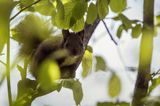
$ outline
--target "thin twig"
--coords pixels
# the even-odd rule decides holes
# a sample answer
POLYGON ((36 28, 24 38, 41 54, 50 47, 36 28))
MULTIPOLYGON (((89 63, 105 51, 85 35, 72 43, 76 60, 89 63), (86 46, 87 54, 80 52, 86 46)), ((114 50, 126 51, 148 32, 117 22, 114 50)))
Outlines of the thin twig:
POLYGON ((116 41, 114 39, 107 26, 104 20, 102 20, 103 23, 111 39, 114 43, 116 45, 118 45, 116 41))
POLYGON ((0 63, 4 65, 6 65, 6 63, 4 63, 4 62, 0 60, 0 63))
POLYGON ((152 76, 152 80, 156 75, 160 74, 160 69, 158 69, 158 71, 151 74, 152 76))
MULTIPOLYGON (((6 60, 6 66, 7 80, 7 86, 8 94, 9 106, 12 106, 12 96, 11 87, 10 74, 10 39, 8 36, 7 43, 7 49, 6 53, 7 51, 6 60)), ((8 35, 9 37, 9 32, 8 35)))
POLYGON ((32 6, 36 4, 42 0, 38 0, 34 2, 26 7, 25 7, 18 12, 12 17, 10 18, 10 22, 11 21, 16 17, 22 12, 32 6))

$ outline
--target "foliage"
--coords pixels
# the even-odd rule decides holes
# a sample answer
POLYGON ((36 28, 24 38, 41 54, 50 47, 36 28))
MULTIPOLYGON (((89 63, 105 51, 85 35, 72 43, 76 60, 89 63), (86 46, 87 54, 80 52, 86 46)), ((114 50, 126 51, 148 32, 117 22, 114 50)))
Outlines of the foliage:
MULTIPOLYGON (((124 12, 127 8, 127 0, 19 0, 15 1, 9 0, 1 0, 0 3, 0 55, 6 53, 6 63, 2 64, 6 66, 6 73, 8 86, 9 99, 12 103, 11 97, 10 78, 10 70, 10 39, 11 39, 18 43, 20 47, 20 49, 17 56, 22 56, 21 60, 23 65, 19 63, 15 63, 19 72, 20 72, 21 78, 17 85, 18 89, 17 99, 13 102, 15 106, 26 106, 31 104, 35 98, 45 95, 53 91, 60 91, 62 87, 72 90, 76 106, 80 105, 83 98, 83 92, 81 82, 77 79, 61 79, 61 72, 59 64, 62 60, 58 59, 66 56, 67 54, 58 52, 57 61, 53 59, 54 53, 49 56, 52 58, 44 60, 38 69, 39 71, 37 79, 32 80, 27 76, 27 72, 30 71, 30 65, 32 61, 32 57, 34 53, 42 42, 49 38, 53 36, 60 36, 60 38, 54 40, 54 45, 58 45, 62 38, 61 37, 62 34, 57 34, 55 29, 62 30, 67 30, 73 33, 78 34, 83 31, 86 32, 90 30, 88 27, 94 25, 97 20, 100 21, 106 19, 106 18, 110 12, 114 12, 114 17, 111 18, 112 21, 120 22, 116 33, 119 40, 122 36, 124 31, 131 33, 132 38, 137 38, 141 35, 143 36, 152 35, 152 28, 150 28, 146 25, 147 23, 136 20, 132 20, 127 17, 124 12), (16 26, 10 30, 10 22, 16 18, 20 13, 25 13, 24 18, 22 18, 20 22, 16 24, 16 26), (18 9, 18 12, 12 15, 11 14, 14 8, 18 9), (5 45, 7 45, 7 52, 4 51, 5 45)), ((108 95, 112 98, 118 98, 121 92, 122 88, 122 84, 120 79, 115 72, 107 71, 108 67, 106 61, 102 56, 98 55, 94 55, 92 46, 83 45, 85 46, 85 51, 82 60, 82 77, 84 78, 88 77, 91 71, 99 72, 98 71, 108 72, 112 73, 108 84, 106 84, 108 89, 108 95)), ((146 65, 149 60, 148 57, 151 57, 151 53, 149 56, 145 54, 152 52, 152 38, 148 38, 148 39, 144 41, 142 40, 143 45, 141 47, 140 62, 140 66, 146 65)), ((98 102, 96 106, 129 106, 131 103, 121 102, 112 102, 98 102)), ((148 90, 148 95, 158 86, 160 85, 160 78, 159 76, 156 78, 151 78, 147 83, 151 80, 151 84, 148 90)), ((152 98, 148 97, 144 101, 146 104, 146 106, 159 106, 159 97, 152 98)), ((64 60, 63 65, 70 65, 76 63, 78 56, 75 58, 71 56, 64 60)), ((158 28, 160 25, 160 15, 157 14, 155 23, 158 28)), ((89 40, 91 36, 87 39, 89 40)), ((144 67, 140 67, 140 69, 144 67)))

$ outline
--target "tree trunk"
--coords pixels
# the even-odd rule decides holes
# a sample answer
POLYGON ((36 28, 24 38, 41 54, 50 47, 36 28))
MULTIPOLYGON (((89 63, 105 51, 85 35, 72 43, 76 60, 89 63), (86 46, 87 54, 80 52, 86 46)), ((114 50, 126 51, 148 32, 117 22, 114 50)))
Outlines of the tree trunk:
POLYGON ((149 81, 150 79, 151 62, 152 58, 153 45, 154 27, 154 0, 144 0, 144 5, 143 9, 144 13, 143 19, 144 21, 143 25, 143 29, 141 41, 140 52, 139 65, 137 79, 134 91, 133 99, 132 104, 132 106, 143 106, 144 104, 142 100, 147 94, 149 81))

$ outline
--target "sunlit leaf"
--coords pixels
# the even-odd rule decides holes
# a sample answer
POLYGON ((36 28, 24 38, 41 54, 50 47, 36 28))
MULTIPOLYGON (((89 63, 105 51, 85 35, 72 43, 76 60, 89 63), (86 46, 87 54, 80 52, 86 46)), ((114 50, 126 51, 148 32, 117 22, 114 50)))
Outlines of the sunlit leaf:
POLYGON ((156 25, 159 26, 160 26, 160 15, 156 16, 156 25))
POLYGON ((38 77, 37 79, 43 89, 46 90, 51 88, 56 85, 56 86, 58 85, 54 82, 59 79, 60 79, 60 70, 58 65, 55 61, 51 60, 47 60, 43 62, 38 71, 39 73, 38 72, 38 77))
POLYGON ((81 19, 84 15, 87 9, 87 3, 85 1, 81 0, 82 1, 77 2, 73 9, 73 11, 72 16, 77 20, 81 19))
POLYGON ((96 70, 94 71, 99 71, 100 70, 105 71, 107 66, 106 67, 106 63, 104 59, 102 59, 104 58, 100 56, 96 56, 96 70))
POLYGON ((25 76, 25 71, 23 67, 19 65, 17 65, 17 68, 21 75, 22 80, 23 79, 27 76, 25 76))
POLYGON ((57 14, 60 19, 63 20, 65 16, 65 13, 64 6, 61 0, 57 0, 57 14))
POLYGON ((120 25, 118 28, 117 33, 117 37, 120 38, 121 38, 123 30, 124 30, 123 25, 120 25))
POLYGON ((52 17, 52 23, 58 27, 59 28, 65 29, 69 29, 71 25, 72 27, 75 22, 72 21, 72 11, 76 3, 74 2, 66 2, 68 3, 64 4, 65 15, 64 19, 61 19, 58 14, 53 14, 52 17))
MULTIPOLYGON (((34 6, 35 11, 36 11, 44 15, 50 15, 54 12, 52 11, 55 11, 55 8, 53 4, 48 0, 43 0, 41 1, 35 5, 34 6)), ((31 1, 29 0, 28 0, 26 1, 31 1)), ((60 9, 63 10, 63 8, 60 9)), ((59 12, 60 14, 62 13, 60 12, 59 12)), ((63 14, 64 14, 64 13, 63 12, 63 14)))
POLYGON ((80 18, 82 19, 76 21, 76 22, 71 29, 75 32, 78 32, 84 29, 85 21, 84 23, 84 18, 80 18))
POLYGON ((132 28, 132 37, 135 38, 139 37, 140 33, 141 35, 142 29, 140 24, 137 24, 136 26, 132 28))
POLYGON ((98 0, 98 14, 100 19, 104 19, 108 13, 109 12, 108 5, 108 0, 98 0))
POLYGON ((87 77, 87 76, 90 72, 92 68, 92 60, 93 56, 92 58, 92 52, 88 50, 86 50, 83 57, 82 62, 82 66, 83 70, 82 75, 83 78, 87 77))
POLYGON ((118 76, 114 73, 114 75, 113 73, 109 81, 109 83, 108 92, 110 97, 115 97, 119 95, 121 91, 121 82, 118 76))
POLYGON ((149 88, 149 93, 151 93, 156 87, 160 85, 160 77, 159 77, 157 78, 156 78, 152 80, 151 81, 151 86, 149 88))
POLYGON ((123 11, 126 7, 127 5, 127 1, 125 0, 110 0, 110 7, 113 12, 119 13, 123 11))
MULTIPOLYGON (((20 7, 23 8, 24 8, 30 5, 35 1, 33 0, 20 0, 19 3, 20 3, 20 7)), ((31 9, 30 7, 29 9, 31 9)))
POLYGON ((15 3, 10 0, 0 0, 0 53, 1 53, 3 49, 8 37, 9 37, 9 28, 10 18, 10 14, 13 8, 14 4, 15 3))
POLYGON ((89 24, 94 24, 92 23, 96 20, 97 16, 97 8, 95 4, 91 3, 88 9, 87 17, 86 22, 89 24))

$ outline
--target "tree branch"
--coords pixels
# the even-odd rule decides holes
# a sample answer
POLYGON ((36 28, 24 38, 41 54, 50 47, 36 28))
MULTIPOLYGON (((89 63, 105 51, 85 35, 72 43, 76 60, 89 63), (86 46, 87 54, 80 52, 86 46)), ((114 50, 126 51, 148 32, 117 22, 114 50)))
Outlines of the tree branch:
POLYGON ((107 26, 107 25, 103 19, 102 21, 111 39, 114 43, 116 45, 118 45, 116 41, 114 39, 107 26))
POLYGON ((41 1, 42 0, 38 0, 34 2, 26 7, 25 7, 18 12, 12 17, 10 18, 10 22, 11 21, 16 17, 22 12, 30 7, 31 7, 41 1))
POLYGON ((147 95, 149 80, 150 82, 150 70, 152 57, 153 47, 153 46, 154 26, 154 0, 144 0, 144 5, 143 9, 144 13, 143 18, 144 22, 143 27, 142 37, 141 39, 140 54, 139 65, 137 78, 135 87, 134 92, 132 103, 132 106, 142 106, 145 104, 142 101, 142 99, 147 95))

